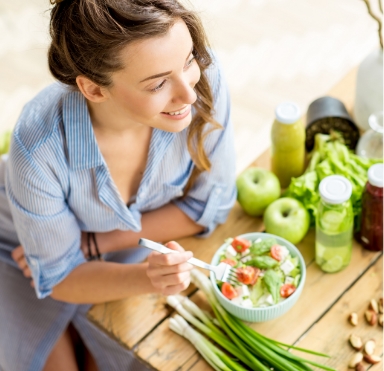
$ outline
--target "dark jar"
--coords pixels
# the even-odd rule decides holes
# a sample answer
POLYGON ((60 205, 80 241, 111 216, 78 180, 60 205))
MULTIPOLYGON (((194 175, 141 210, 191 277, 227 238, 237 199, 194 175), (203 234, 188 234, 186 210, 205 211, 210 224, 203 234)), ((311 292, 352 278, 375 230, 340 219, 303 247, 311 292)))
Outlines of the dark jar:
POLYGON ((373 251, 383 251, 383 164, 375 164, 369 168, 368 175, 368 181, 365 187, 362 198, 362 212, 361 221, 360 240, 364 248, 373 251))

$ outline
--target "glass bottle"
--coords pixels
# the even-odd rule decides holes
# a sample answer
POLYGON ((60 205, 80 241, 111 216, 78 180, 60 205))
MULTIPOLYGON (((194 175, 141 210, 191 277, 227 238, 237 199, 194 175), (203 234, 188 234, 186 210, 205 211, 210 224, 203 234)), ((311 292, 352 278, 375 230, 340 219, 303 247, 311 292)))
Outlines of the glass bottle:
POLYGON ((305 129, 300 117, 301 117, 300 108, 294 103, 288 101, 277 106, 275 110, 275 114, 276 118, 272 126, 271 166, 272 170, 279 180, 282 188, 286 188, 290 183, 292 177, 298 177, 304 172, 305 152, 305 129))
POLYGON ((319 191, 321 198, 318 207, 318 211, 316 219, 316 262, 323 271, 330 273, 336 272, 341 270, 349 264, 352 250, 353 230, 353 211, 350 199, 352 192, 352 186, 349 180, 342 176, 338 175, 333 175, 327 177, 322 180, 319 186, 319 191))
POLYGON ((361 157, 383 159, 383 111, 379 111, 374 113, 369 116, 368 121, 370 129, 365 132, 360 138, 357 144, 356 150, 356 154, 361 157))
POLYGON ((360 241, 364 248, 373 251, 383 251, 383 169, 384 165, 378 163, 370 167, 368 171, 368 181, 365 187, 362 198, 362 212, 360 236, 360 241))

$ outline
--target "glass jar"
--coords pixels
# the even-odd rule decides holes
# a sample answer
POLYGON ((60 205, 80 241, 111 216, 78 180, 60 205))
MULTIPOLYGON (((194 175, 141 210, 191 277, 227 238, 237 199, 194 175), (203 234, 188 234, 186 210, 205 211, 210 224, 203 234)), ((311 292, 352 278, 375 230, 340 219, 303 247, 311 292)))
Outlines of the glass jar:
POLYGON ((356 154, 362 157, 383 159, 383 111, 379 111, 374 113, 369 116, 368 121, 370 129, 365 132, 361 137, 358 142, 356 149, 356 154))
POLYGON ((368 171, 368 181, 365 187, 362 198, 362 215, 361 220, 360 241, 364 248, 373 251, 383 251, 383 168, 384 164, 375 164, 370 167, 368 171))
POLYGON ((287 102, 278 105, 275 111, 276 118, 272 126, 271 167, 272 171, 278 178, 282 188, 286 188, 290 183, 292 177, 297 177, 303 174, 304 170, 305 154, 305 129, 303 123, 300 119, 301 115, 299 107, 295 103, 287 102))
POLYGON ((323 271, 330 273, 336 272, 342 270, 349 264, 352 251, 353 229, 353 211, 350 199, 352 192, 352 186, 349 180, 342 176, 338 175, 332 175, 323 179, 319 186, 319 191, 321 198, 318 207, 318 211, 316 219, 316 262, 323 271))

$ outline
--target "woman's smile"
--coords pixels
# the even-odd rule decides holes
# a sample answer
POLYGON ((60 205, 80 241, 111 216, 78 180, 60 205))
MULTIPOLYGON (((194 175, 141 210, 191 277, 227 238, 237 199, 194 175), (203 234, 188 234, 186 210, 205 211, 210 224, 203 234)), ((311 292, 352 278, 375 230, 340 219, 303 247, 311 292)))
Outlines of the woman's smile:
POLYGON ((183 108, 177 111, 165 112, 161 112, 162 115, 169 119, 175 120, 179 120, 183 119, 188 116, 191 111, 191 105, 188 105, 183 108))

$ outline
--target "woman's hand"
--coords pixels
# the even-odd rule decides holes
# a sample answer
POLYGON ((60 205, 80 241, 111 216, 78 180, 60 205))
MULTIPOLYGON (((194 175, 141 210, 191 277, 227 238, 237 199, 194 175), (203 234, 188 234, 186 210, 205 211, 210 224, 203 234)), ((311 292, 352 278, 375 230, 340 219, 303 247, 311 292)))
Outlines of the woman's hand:
POLYGON ((186 289, 190 283, 190 272, 194 267, 186 261, 194 255, 190 251, 186 252, 178 243, 171 241, 164 245, 169 248, 180 252, 178 253, 164 254, 153 252, 148 256, 148 263, 147 274, 153 286, 158 289, 163 295, 174 295, 186 289))
MULTIPOLYGON (((13 259, 17 264, 22 271, 23 275, 27 278, 31 278, 32 277, 31 272, 26 260, 23 247, 20 245, 15 248, 11 253, 11 255, 13 259)), ((34 287, 34 282, 32 278, 31 282, 31 286, 34 287)))

